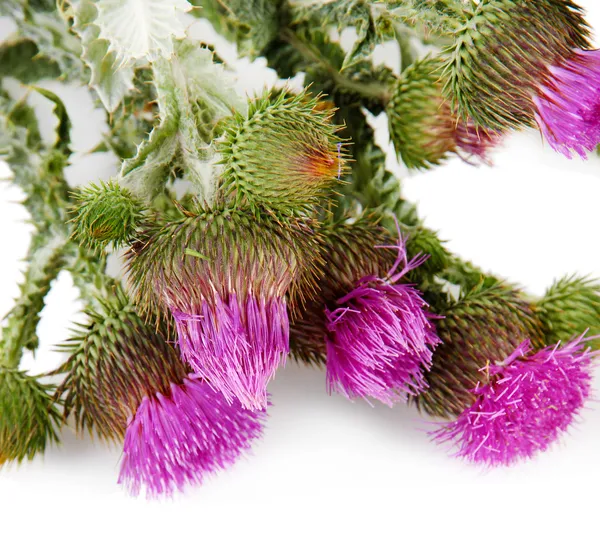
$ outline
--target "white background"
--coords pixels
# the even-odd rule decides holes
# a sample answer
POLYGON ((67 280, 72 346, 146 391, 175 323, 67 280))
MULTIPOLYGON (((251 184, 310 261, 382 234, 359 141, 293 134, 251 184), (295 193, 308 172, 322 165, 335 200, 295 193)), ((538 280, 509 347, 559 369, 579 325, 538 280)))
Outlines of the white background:
MULTIPOLYGON (((508 469, 483 471, 449 457, 445 448, 429 443, 422 419, 413 409, 374 407, 326 395, 323 371, 289 364, 271 385, 273 408, 264 439, 255 444, 254 454, 200 487, 170 501, 156 502, 129 498, 116 483, 120 450, 75 437, 71 430, 63 430, 63 445, 51 448, 44 458, 0 473, 0 554, 86 554, 248 554, 277 555, 302 554, 556 554, 600 554, 600 414, 597 402, 591 403, 581 423, 553 449, 530 462, 508 469)), ((555 278, 574 271, 600 276, 600 224, 600 159, 568 161, 544 147, 535 131, 510 137, 494 156, 494 168, 473 168, 456 160, 432 172, 411 175, 403 181, 406 196, 418 202, 429 226, 439 230, 450 248, 487 269, 524 285, 531 293, 542 294, 555 278)), ((62 95, 73 118, 76 156, 67 176, 73 185, 110 177, 116 170, 116 161, 109 155, 86 155, 105 128, 102 111, 95 109, 86 90, 45 84, 62 95)), ((9 310, 16 294, 31 231, 17 189, 0 185, 0 233, 3 261, 0 277, 0 314, 9 310)), ((69 275, 61 275, 49 296, 40 327, 42 344, 35 357, 26 356, 22 367, 38 372, 55 368, 62 359, 52 348, 63 340, 79 308, 69 275)), ((274 75, 260 62, 237 64, 242 76, 240 88, 249 91, 274 82, 274 75)), ((48 102, 36 98, 48 138, 52 136, 48 102)), ((586 0, 591 24, 600 30, 600 6, 593 0, 586 0)), ((196 23, 190 32, 210 40, 204 25, 196 23)), ((10 30, 9 22, 0 20, 0 38, 10 30)), ((7 177, 7 167, 0 165, 0 176, 7 177)), ((379 140, 386 141, 383 120, 379 140)), ((595 390, 600 389, 600 376, 595 377, 595 390)))

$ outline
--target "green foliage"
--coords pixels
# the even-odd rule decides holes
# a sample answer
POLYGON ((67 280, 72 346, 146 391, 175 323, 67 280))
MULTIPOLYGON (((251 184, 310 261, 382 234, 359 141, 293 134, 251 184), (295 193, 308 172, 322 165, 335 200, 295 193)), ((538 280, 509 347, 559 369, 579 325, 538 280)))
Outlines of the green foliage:
POLYGON ((117 248, 128 243, 134 236, 143 219, 143 205, 132 196, 130 192, 119 187, 118 183, 111 181, 105 183, 101 181, 99 185, 91 184, 78 192, 74 196, 76 205, 72 222, 74 239, 89 248, 95 250, 103 250, 110 245, 117 248))
POLYGON ((18 39, 14 41, 0 44, 0 73, 4 77, 13 77, 24 83, 31 83, 45 79, 51 79, 59 77, 61 74, 58 64, 54 61, 48 58, 39 55, 39 50, 36 44, 32 41, 25 39, 18 39))
POLYGON ((237 206, 248 205, 257 212, 262 207, 268 210, 272 209, 285 214, 312 214, 319 200, 325 196, 344 172, 346 164, 342 148, 343 144, 337 133, 340 129, 332 123, 333 111, 319 106, 319 97, 313 97, 304 92, 299 95, 291 95, 285 90, 273 98, 269 93, 251 103, 246 117, 238 115, 223 123, 225 135, 216 147, 223 167, 222 175, 224 195, 233 197, 237 206))
POLYGON ((530 339, 535 350, 545 346, 542 324, 529 304, 523 298, 520 292, 508 286, 497 284, 490 286, 483 284, 474 289, 464 293, 458 301, 448 304, 441 314, 445 318, 435 321, 437 332, 443 343, 436 348, 431 369, 427 375, 428 389, 413 400, 419 409, 433 416, 449 418, 458 415, 475 402, 472 391, 476 384, 485 379, 485 374, 479 371, 489 363, 498 363, 504 360, 526 339, 530 339))
POLYGON ((541 74, 547 66, 555 65, 563 60, 576 48, 589 48, 589 30, 579 7, 572 3, 561 0, 544 0, 537 2, 526 0, 483 0, 466 12, 464 24, 457 29, 454 44, 446 50, 449 58, 444 71, 446 92, 462 117, 470 116, 478 125, 497 131, 516 129, 535 124, 532 95, 536 93, 541 74))
POLYGON ((594 349, 600 349, 600 282, 593 279, 576 276, 569 276, 556 281, 548 290, 544 296, 536 305, 537 312, 544 325, 547 344, 554 344, 558 342, 566 342, 577 336, 585 333, 593 339, 590 343, 594 349))
POLYGON ((73 415, 78 432, 88 432, 106 440, 119 441, 123 438, 128 419, 135 411, 145 396, 153 395, 159 392, 166 395, 170 392, 170 383, 181 383, 190 371, 181 361, 177 352, 168 342, 164 333, 148 325, 140 318, 120 287, 114 284, 109 298, 99 300, 99 310, 87 309, 86 314, 88 322, 78 326, 74 334, 62 347, 71 357, 54 373, 65 376, 56 393, 56 397, 62 400, 64 407, 64 420, 73 415))
POLYGON ((52 387, 43 384, 35 378, 21 371, 9 368, 0 368, 0 442, 0 466, 13 461, 19 463, 26 459, 31 460, 36 455, 44 452, 48 444, 58 441, 57 431, 60 425, 60 414, 54 404, 52 396, 52 387))

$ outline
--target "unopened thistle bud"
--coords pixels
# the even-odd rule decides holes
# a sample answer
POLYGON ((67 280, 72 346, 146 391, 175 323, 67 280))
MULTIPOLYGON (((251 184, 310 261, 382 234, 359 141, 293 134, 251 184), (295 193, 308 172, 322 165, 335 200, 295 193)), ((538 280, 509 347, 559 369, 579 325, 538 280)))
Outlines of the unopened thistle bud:
POLYGON ((61 417, 59 412, 55 405, 52 394, 53 387, 42 384, 38 379, 23 372, 15 369, 0 368, 0 466, 11 461, 19 463, 26 459, 31 460, 36 455, 44 452, 49 443, 58 441, 57 431, 60 427, 61 417))
POLYGON ((266 388, 277 367, 285 361, 289 348, 289 327, 286 295, 291 292, 296 299, 315 287, 312 270, 319 253, 314 233, 305 219, 287 219, 284 224, 240 210, 214 209, 148 229, 143 238, 133 244, 128 258, 130 282, 135 291, 139 306, 170 313, 175 320, 182 357, 198 376, 203 377, 229 401, 238 398, 244 407, 259 409, 267 406, 266 388))
POLYGON ((176 490, 182 490, 187 485, 200 484, 206 476, 230 465, 245 451, 249 449, 252 441, 261 436, 265 411, 254 412, 244 409, 236 399, 229 404, 222 395, 215 391, 202 379, 190 378, 179 384, 173 384, 167 396, 159 393, 144 399, 127 428, 119 482, 125 484, 131 493, 137 495, 143 487, 148 497, 171 494, 176 490))
POLYGON ((588 333, 586 341, 596 349, 600 349, 600 282, 593 280, 575 276, 560 279, 552 285, 541 300, 536 305, 537 312, 543 324, 547 343, 552 344, 560 341, 566 342, 582 334, 588 333))
POLYGON ((445 161, 452 152, 469 162, 488 162, 488 151, 499 143, 500 136, 483 128, 477 129, 472 120, 468 119, 464 120, 454 114, 449 103, 443 96, 442 68, 443 62, 439 58, 427 57, 414 63, 406 69, 398 80, 391 100, 387 108, 391 138, 398 154, 408 168, 426 169, 445 161))
POLYGON ((101 438, 114 441, 122 441, 128 421, 146 396, 169 392, 171 383, 181 383, 191 370, 181 360, 176 350, 156 328, 145 323, 137 314, 122 291, 117 287, 110 300, 102 301, 102 311, 87 310, 89 323, 79 326, 78 334, 67 342, 63 347, 73 354, 55 373, 66 375, 56 394, 63 398, 65 418, 73 414, 76 428, 80 432, 87 431, 101 438))
POLYGON ((419 408, 431 415, 448 418, 460 414, 475 402, 473 390, 481 379, 480 369, 488 364, 503 361, 524 341, 529 340, 537 350, 545 345, 541 323, 528 303, 522 300, 518 292, 503 286, 482 286, 469 293, 443 312, 443 318, 436 322, 437 333, 442 342, 435 351, 431 369, 427 376, 429 388, 413 399, 419 408))
POLYGON ((106 183, 100 181, 100 185, 92 184, 79 191, 75 196, 76 204, 72 221, 74 239, 89 248, 101 250, 111 245, 117 248, 129 242, 133 237, 143 218, 143 207, 139 201, 132 196, 130 192, 122 188, 115 182, 110 181, 106 183))
POLYGON ((315 204, 331 190, 344 171, 346 165, 343 146, 336 134, 339 129, 332 122, 333 110, 324 108, 318 97, 311 97, 307 92, 297 95, 290 95, 285 89, 274 99, 268 95, 251 103, 247 116, 237 115, 225 124, 225 138, 217 145, 223 167, 223 191, 232 196, 240 203, 248 203, 251 207, 262 206, 271 207, 284 214, 308 214, 312 212, 315 204))
POLYGON ((600 52, 589 50, 589 30, 580 8, 575 3, 562 0, 545 0, 533 2, 526 0, 482 0, 472 11, 461 29, 457 32, 455 44, 450 50, 450 58, 445 70, 449 94, 454 100, 462 117, 472 117, 476 124, 498 131, 537 125, 550 145, 556 150, 569 157, 576 153, 583 157, 600 143, 600 120, 598 116, 600 108, 600 52))
POLYGON ((563 432, 567 431, 582 409, 591 392, 591 372, 595 357, 585 345, 583 338, 578 338, 563 346, 559 344, 536 352, 532 350, 530 341, 525 341, 504 361, 490 362, 480 371, 480 379, 472 391, 474 403, 462 412, 457 419, 441 427, 433 436, 438 442, 450 442, 456 445, 457 455, 475 463, 491 466, 508 465, 546 450, 563 432))

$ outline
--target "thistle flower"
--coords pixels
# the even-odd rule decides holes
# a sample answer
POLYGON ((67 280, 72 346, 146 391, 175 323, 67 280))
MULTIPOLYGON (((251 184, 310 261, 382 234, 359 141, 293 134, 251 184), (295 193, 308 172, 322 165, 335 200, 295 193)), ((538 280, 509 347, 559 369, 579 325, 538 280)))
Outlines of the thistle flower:
POLYGON ((436 331, 442 342, 435 351, 431 370, 427 375, 428 389, 412 399, 419 409, 433 416, 451 418, 460 414, 475 402, 473 390, 481 379, 480 369, 488 363, 505 360, 524 340, 530 340, 534 349, 541 349, 545 344, 542 324, 529 303, 523 300, 518 291, 500 284, 489 285, 484 284, 466 293, 463 297, 443 311, 443 318, 436 322, 436 331))
POLYGON ((544 326, 545 337, 548 344, 570 341, 575 337, 585 333, 589 333, 585 341, 595 349, 600 349, 600 283, 592 279, 575 276, 569 276, 556 281, 548 290, 544 296, 536 305, 536 311, 544 326))
POLYGON ((76 204, 72 221, 73 227, 73 236, 75 240, 92 249, 102 250, 110 245, 117 248, 129 242, 133 237, 143 218, 143 207, 139 201, 132 196, 130 192, 122 188, 115 182, 110 181, 106 183, 100 181, 99 185, 91 184, 79 191, 75 196, 76 204))
POLYGON ((589 30, 582 14, 582 9, 573 3, 562 0, 545 0, 538 2, 523 0, 486 0, 481 2, 469 13, 463 27, 458 31, 445 72, 448 82, 448 88, 462 116, 473 118, 476 124, 498 131, 537 125, 550 145, 556 150, 569 157, 575 153, 583 157, 600 142, 600 120, 598 116, 600 108, 600 54, 589 49, 589 30))
POLYGON ((500 135, 481 128, 477 129, 471 118, 464 120, 453 114, 450 103, 444 99, 442 81, 442 62, 439 58, 429 57, 417 61, 407 68, 398 80, 387 110, 391 138, 398 154, 408 168, 426 169, 445 161, 452 152, 466 161, 483 162, 488 163, 488 152, 500 142, 500 135))
POLYGON ((472 391, 476 401, 454 421, 442 427, 432 435, 439 442, 453 442, 457 447, 457 455, 474 463, 492 466, 505 465, 534 456, 537 452, 544 451, 573 423, 590 395, 591 385, 591 369, 594 357, 580 337, 563 346, 557 345, 533 353, 529 340, 524 341, 503 363, 490 363, 482 370, 481 380, 472 391))
POLYGON ((69 415, 74 415, 76 429, 80 432, 87 431, 101 438, 114 441, 122 441, 128 421, 146 396, 169 393, 171 383, 181 383, 191 370, 180 360, 178 352, 168 342, 165 334, 145 323, 134 310, 122 289, 116 286, 109 300, 98 300, 100 307, 97 311, 90 309, 86 311, 89 322, 78 327, 77 334, 62 347, 72 355, 54 374, 65 375, 62 384, 57 388, 56 396, 63 399, 65 420, 69 415))
POLYGON ((223 167, 223 191, 255 207, 260 206, 273 208, 284 214, 311 214, 316 203, 334 187, 345 167, 345 160, 340 141, 336 134, 339 129, 332 122, 334 111, 325 107, 318 97, 310 97, 307 91, 295 96, 284 90, 274 99, 267 95, 251 103, 246 118, 239 114, 224 123, 225 138, 217 145, 223 167))
POLYGON ((238 398, 244 407, 259 409, 267 406, 266 388, 277 367, 284 362, 289 349, 289 327, 286 296, 290 290, 294 299, 300 300, 315 287, 313 269, 317 272, 318 245, 308 221, 301 219, 290 219, 284 224, 253 216, 250 212, 240 210, 214 209, 148 229, 144 237, 134 244, 129 254, 129 276, 140 307, 157 311, 168 311, 175 319, 181 356, 197 375, 204 378, 229 401, 238 398))
POLYGON ((326 223, 321 226, 319 233, 323 244, 322 248, 323 256, 320 262, 322 266, 314 297, 302 303, 295 303, 298 310, 291 314, 290 327, 290 351, 295 358, 308 363, 324 363, 326 358, 326 350, 327 323, 325 311, 328 306, 334 311, 336 301, 350 292, 361 278, 372 275, 377 276, 386 274, 388 269, 393 265, 396 256, 389 250, 380 249, 374 250, 373 246, 389 243, 392 239, 386 230, 379 225, 373 214, 365 213, 356 219, 326 223))
POLYGON ((22 371, 0 367, 0 466, 7 462, 14 461, 20 463, 26 459, 30 460, 39 453, 43 453, 49 443, 58 441, 57 431, 60 426, 60 414, 55 405, 52 398, 52 387, 41 383, 34 377, 28 375, 22 371))
POLYGON ((405 242, 400 238, 397 246, 398 258, 385 278, 373 275, 363 277, 355 285, 352 291, 337 301, 335 310, 326 309, 327 327, 327 378, 328 390, 341 392, 350 399, 358 397, 371 397, 390 405, 426 389, 427 385, 424 374, 431 366, 434 347, 439 343, 430 315, 425 310, 426 304, 414 286, 396 283, 413 269, 419 266, 427 257, 420 256, 408 261, 405 242), (404 268, 396 272, 402 263, 404 268))
POLYGON ((148 496, 171 495, 175 489, 182 490, 188 484, 200 484, 206 476, 232 464, 262 433, 264 412, 255 413, 242 408, 238 401, 228 402, 201 379, 186 379, 181 385, 173 384, 169 395, 157 394, 144 399, 127 428, 119 482, 125 484, 132 494, 137 495, 144 486, 148 496))

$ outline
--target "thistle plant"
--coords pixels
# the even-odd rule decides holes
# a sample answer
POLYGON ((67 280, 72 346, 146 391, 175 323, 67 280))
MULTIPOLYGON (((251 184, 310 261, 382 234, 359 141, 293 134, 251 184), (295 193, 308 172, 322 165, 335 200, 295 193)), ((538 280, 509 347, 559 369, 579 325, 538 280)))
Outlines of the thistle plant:
POLYGON ((511 130, 537 126, 551 147, 567 156, 586 155, 600 143, 598 111, 600 65, 582 9, 567 0, 398 1, 356 2, 154 0, 150 3, 79 0, 37 3, 7 0, 0 11, 14 19, 17 31, 0 45, 0 69, 17 84, 0 83, 0 152, 22 192, 34 229, 18 299, 3 324, 0 346, 0 464, 32 458, 57 441, 65 425, 124 446, 119 480, 132 494, 165 495, 203 482, 206 476, 229 466, 260 437, 269 404, 269 385, 289 357, 324 366, 324 388, 358 402, 413 405, 427 416, 442 420, 432 439, 454 443, 458 455, 477 465, 509 465, 546 450, 586 411, 600 332, 600 289, 595 278, 560 278, 540 299, 450 252, 436 231, 425 226, 415 206, 403 197, 400 180, 384 166, 386 155, 375 141, 368 114, 386 116, 397 158, 411 171, 425 171, 456 156, 468 163, 493 163, 494 149, 511 130), (96 105, 105 110, 108 130, 93 152, 112 151, 121 166, 111 180, 69 185, 64 177, 73 155, 69 114, 59 95, 38 86, 42 78, 89 86, 96 105), (23 352, 38 347, 37 325, 52 283, 62 270, 69 272, 86 308, 63 348, 66 361, 43 376, 32 376, 21 368, 23 352), (207 17, 217 32, 237 46, 238 55, 264 59, 280 79, 295 79, 244 98, 236 88, 235 64, 224 64, 217 50, 187 33, 195 17, 207 17), (57 122, 54 142, 43 141, 32 100, 40 94, 53 104, 57 122), (375 64, 374 49, 385 42, 399 50, 399 69, 375 64), (324 29, 355 30, 356 41, 346 49, 324 29), (120 259, 119 273, 107 273, 108 256, 120 259))

